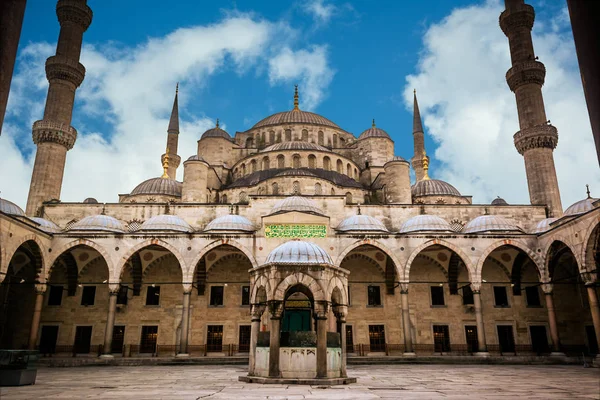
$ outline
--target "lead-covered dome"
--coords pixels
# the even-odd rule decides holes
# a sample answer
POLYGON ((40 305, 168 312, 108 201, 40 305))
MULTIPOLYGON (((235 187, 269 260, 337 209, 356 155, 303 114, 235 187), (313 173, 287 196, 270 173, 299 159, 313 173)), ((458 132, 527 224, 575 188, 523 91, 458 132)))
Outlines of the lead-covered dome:
POLYGON ((219 138, 224 138, 230 141, 232 141, 232 139, 230 135, 224 130, 219 127, 219 121, 217 120, 216 126, 213 128, 209 129, 206 131, 201 135, 201 139, 203 139, 213 137, 219 138))
POLYGON ((567 216, 573 216, 585 213, 593 209, 594 207, 593 203, 597 201, 598 199, 588 196, 588 198, 579 201, 573 204, 565 210, 564 215, 567 216))
POLYGON ((268 256, 266 260, 266 264, 300 264, 304 265, 317 264, 326 264, 333 265, 333 262, 330 256, 319 246, 311 242, 296 240, 292 240, 281 245, 274 249, 268 256))
POLYGON ((425 231, 429 232, 433 231, 440 232, 454 232, 454 231, 449 223, 440 217, 433 215, 418 215, 411 218, 404 222, 401 226, 399 233, 408 233, 425 231))
POLYGON ((123 222, 113 217, 105 215, 93 215, 84 218, 74 223, 68 230, 71 231, 102 231, 120 233, 124 233, 128 230, 123 222))
POLYGON ((463 233, 474 233, 497 232, 497 231, 504 232, 522 232, 522 229, 505 218, 497 215, 485 215, 474 218, 463 228, 463 233))
POLYGON ((2 198, 0 198, 0 211, 1 211, 7 214, 17 216, 23 216, 26 214, 25 213, 19 206, 12 202, 2 198))
POLYGON ((249 232, 253 232, 257 229, 248 219, 242 216, 238 215, 234 215, 230 214, 216 218, 209 223, 203 231, 209 232, 214 231, 232 231, 249 232))
POLYGON ((288 142, 283 142, 274 144, 267 147, 262 150, 262 152, 276 151, 289 150, 296 150, 317 151, 321 151, 330 152, 330 150, 318 144, 300 141, 290 141, 288 142))
POLYGON ((498 196, 491 202, 491 205, 498 206, 505 206, 509 204, 502 198, 498 196))
POLYGON ((543 233, 553 228, 549 225, 558 219, 559 218, 547 218, 540 221, 533 227, 532 232, 532 233, 536 234, 543 233))
POLYGON ((425 179, 418 182, 411 187, 411 192, 413 197, 425 196, 434 195, 438 195, 461 196, 460 192, 454 187, 450 184, 444 181, 435 179, 425 179))
POLYGON ((291 196, 277 202, 273 208, 271 214, 296 211, 298 212, 311 213, 320 215, 324 215, 323 211, 311 200, 307 198, 300 196, 291 196))
POLYGON ((32 217, 28 218, 40 226, 37 227, 44 232, 52 233, 56 233, 61 232, 61 228, 53 222, 42 218, 34 217, 32 217))
POLYGON ((359 136, 358 140, 369 138, 386 138, 391 140, 391 138, 387 132, 382 129, 376 127, 375 122, 375 120, 373 120, 372 127, 362 132, 359 136))
POLYGON ((164 178, 161 177, 149 179, 141 183, 132 190, 131 195, 141 195, 145 194, 152 195, 166 195, 180 197, 181 195, 183 183, 172 179, 164 178))
POLYGON ((323 116, 310 112, 294 109, 296 110, 280 112, 269 116, 256 123, 252 128, 252 129, 285 124, 291 124, 295 123, 300 124, 318 125, 325 126, 336 129, 341 129, 339 126, 323 116))
POLYGON ((167 215, 163 214, 152 217, 143 223, 138 231, 170 231, 185 232, 189 233, 193 232, 193 228, 184 220, 177 216, 173 215, 167 215))
POLYGON ((336 230, 344 232, 362 231, 389 232, 383 223, 375 218, 367 215, 354 215, 343 220, 336 229, 336 230))

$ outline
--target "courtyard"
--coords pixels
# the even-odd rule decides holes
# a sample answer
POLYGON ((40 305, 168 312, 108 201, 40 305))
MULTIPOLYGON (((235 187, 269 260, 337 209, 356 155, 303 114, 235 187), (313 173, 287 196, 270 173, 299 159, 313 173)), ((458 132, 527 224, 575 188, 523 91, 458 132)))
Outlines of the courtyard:
POLYGON ((306 386, 249 384, 238 382, 237 377, 246 373, 246 368, 239 366, 164 366, 116 367, 43 368, 39 370, 36 386, 0 388, 0 399, 211 399, 374 399, 386 398, 419 399, 506 399, 515 398, 538 399, 600 399, 600 369, 577 366, 423 365, 379 365, 375 366, 349 366, 348 375, 358 378, 358 383, 346 386, 306 386))

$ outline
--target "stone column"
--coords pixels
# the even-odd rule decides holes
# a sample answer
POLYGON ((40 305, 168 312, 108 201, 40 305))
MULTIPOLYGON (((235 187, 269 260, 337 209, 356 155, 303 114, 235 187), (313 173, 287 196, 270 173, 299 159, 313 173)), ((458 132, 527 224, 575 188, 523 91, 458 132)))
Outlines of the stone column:
POLYGON ((346 332, 346 326, 347 306, 337 306, 335 313, 340 332, 341 359, 340 377, 345 378, 347 377, 347 372, 346 367, 347 363, 346 332))
MULTIPOLYGON (((595 332, 597 344, 600 349, 600 311, 596 289, 594 283, 588 283, 586 285, 589 299, 590 309, 592 316, 593 324, 595 332)), ((600 358, 600 354, 598 354, 596 358, 600 358)))
POLYGON ((408 287, 408 283, 401 283, 400 289, 401 295, 402 318, 403 320, 403 329, 405 349, 404 355, 413 356, 415 355, 413 347, 411 329, 410 313, 409 308, 408 287))
POLYGON ((249 361, 248 376, 254 376, 255 372, 256 353, 258 334, 260 330, 261 317, 264 311, 264 306, 258 305, 253 305, 251 312, 251 333, 250 340, 249 357, 249 361))
POLYGON ((46 290, 46 284, 36 284, 35 287, 36 297, 30 332, 29 340, 28 345, 28 349, 32 350, 36 348, 37 342, 39 329, 41 316, 41 312, 43 307, 44 294, 46 290))
POLYGON ((558 356, 564 356, 560 349, 560 343, 557 322, 555 310, 553 301, 553 297, 552 286, 548 284, 542 285, 542 289, 544 290, 548 315, 549 324, 550 332, 552 343, 552 351, 551 355, 558 356))
POLYGON ((104 358, 113 358, 112 351, 112 342, 116 309, 118 293, 119 293, 119 285, 109 284, 109 302, 107 319, 105 331, 104 343, 103 350, 103 354, 99 357, 104 358))
POLYGON ((273 378, 277 378, 281 377, 279 365, 280 353, 280 327, 283 308, 283 301, 278 301, 274 300, 269 303, 271 327, 270 336, 269 370, 269 377, 273 378))
POLYGON ((487 349, 485 334, 485 330, 482 311, 482 305, 480 295, 480 289, 478 286, 477 288, 473 287, 473 294, 474 304, 476 316, 477 336, 478 340, 478 352, 474 355, 481 356, 489 356, 487 349))
POLYGON ((191 298, 192 286, 190 285, 184 285, 182 311, 181 330, 179 348, 178 352, 177 357, 189 357, 188 349, 189 327, 190 303, 191 298))
POLYGON ((328 305, 325 301, 320 304, 316 304, 317 308, 315 311, 315 318, 317 321, 317 352, 316 356, 317 370, 317 378, 327 378, 327 327, 328 305))

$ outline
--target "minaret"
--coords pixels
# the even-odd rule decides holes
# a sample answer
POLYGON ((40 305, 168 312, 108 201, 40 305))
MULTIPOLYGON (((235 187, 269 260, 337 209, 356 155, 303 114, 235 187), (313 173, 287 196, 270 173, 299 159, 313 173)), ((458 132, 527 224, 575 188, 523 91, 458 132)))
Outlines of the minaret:
POLYGON ((518 152, 524 157, 531 204, 541 205, 547 205, 549 217, 562 217, 562 208, 553 155, 553 150, 557 147, 558 137, 556 128, 552 126, 546 116, 541 88, 544 83, 546 70, 543 63, 537 61, 533 48, 531 32, 535 17, 534 8, 520 0, 505 0, 505 9, 500 16, 499 22, 502 30, 508 38, 509 42, 512 63, 512 67, 506 72, 506 79, 511 91, 515 92, 520 129, 514 136, 514 142, 518 152))
POLYGON ((61 190, 67 151, 73 147, 77 136, 77 131, 71 125, 73 107, 76 89, 81 85, 85 75, 85 68, 79 61, 82 44, 83 34, 92 22, 93 11, 87 6, 86 0, 59 0, 56 7, 57 16, 61 27, 55 56, 48 57, 45 68, 49 86, 43 119, 34 123, 32 130, 33 142, 37 145, 37 149, 28 198, 26 211, 29 216, 37 215, 43 202, 55 199, 59 199, 61 190))
POLYGON ((428 161, 425 151, 424 139, 424 135, 421 118, 416 95, 416 90, 414 90, 413 123, 414 155, 411 162, 416 175, 416 180, 419 181, 423 180, 426 176, 424 170, 424 161, 428 161))
MULTIPOLYGON (((177 155, 178 149, 179 124, 178 107, 178 85, 177 83, 175 96, 167 132, 168 133, 167 140, 168 162, 168 168, 167 173, 169 179, 176 180, 176 173, 177 169, 180 164, 181 158, 177 155)), ((166 153, 161 156, 161 163, 164 164, 166 153)))

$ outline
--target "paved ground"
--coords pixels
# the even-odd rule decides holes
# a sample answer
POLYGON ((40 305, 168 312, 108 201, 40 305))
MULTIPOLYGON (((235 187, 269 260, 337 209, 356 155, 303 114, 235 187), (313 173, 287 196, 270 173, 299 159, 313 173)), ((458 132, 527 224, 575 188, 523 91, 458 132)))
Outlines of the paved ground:
POLYGON ((348 370, 349 375, 358 377, 358 384, 330 387, 246 384, 237 381, 238 375, 245 374, 245 368, 234 366, 164 366, 118 367, 45 368, 38 371, 37 385, 14 388, 0 388, 0 399, 225 399, 281 399, 400 399, 524 399, 600 399, 600 369, 594 368, 585 369, 579 366, 505 366, 495 365, 485 366, 463 365, 385 365, 381 366, 351 366, 348 370))

